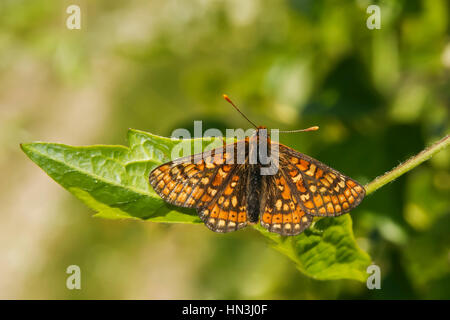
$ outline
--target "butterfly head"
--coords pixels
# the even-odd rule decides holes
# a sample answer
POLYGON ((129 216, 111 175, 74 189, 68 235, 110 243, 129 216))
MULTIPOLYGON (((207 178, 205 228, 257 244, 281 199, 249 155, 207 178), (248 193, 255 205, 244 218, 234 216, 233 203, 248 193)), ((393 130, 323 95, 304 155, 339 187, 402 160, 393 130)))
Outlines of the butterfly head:
POLYGON ((270 138, 270 134, 269 131, 266 126, 258 126, 256 129, 255 136, 258 137, 264 136, 265 137, 270 138))

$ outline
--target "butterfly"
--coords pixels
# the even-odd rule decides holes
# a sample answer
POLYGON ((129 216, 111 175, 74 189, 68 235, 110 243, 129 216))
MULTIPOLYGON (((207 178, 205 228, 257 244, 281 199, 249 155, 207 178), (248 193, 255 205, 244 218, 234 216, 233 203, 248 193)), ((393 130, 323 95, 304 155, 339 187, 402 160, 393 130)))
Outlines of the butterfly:
MULTIPOLYGON (((149 181, 156 193, 168 203, 181 207, 196 208, 199 216, 206 226, 213 231, 223 233, 237 230, 260 221, 261 226, 272 232, 287 236, 297 235, 310 226, 314 216, 335 217, 348 212, 360 204, 365 195, 365 188, 354 180, 315 159, 286 146, 273 141, 268 137, 266 127, 256 127, 255 133, 251 137, 208 151, 181 158, 162 164, 151 171, 149 181), (268 168, 269 160, 277 164, 271 174, 263 174, 264 168, 268 168), (261 146, 267 146, 268 157, 261 156, 261 146)), ((318 129, 317 126, 298 131, 310 131, 318 129)), ((225 94, 224 98, 240 111, 225 94)))

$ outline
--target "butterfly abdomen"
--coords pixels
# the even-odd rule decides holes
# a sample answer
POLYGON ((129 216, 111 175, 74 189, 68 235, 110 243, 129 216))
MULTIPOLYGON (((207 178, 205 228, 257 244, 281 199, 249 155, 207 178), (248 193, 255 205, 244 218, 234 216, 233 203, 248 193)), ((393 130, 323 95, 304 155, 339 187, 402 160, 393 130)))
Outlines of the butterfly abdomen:
POLYGON ((248 220, 250 223, 254 223, 258 222, 259 218, 260 208, 261 203, 262 181, 262 177, 260 173, 260 167, 257 165, 249 165, 248 176, 248 183, 246 191, 247 193, 247 210, 248 220))

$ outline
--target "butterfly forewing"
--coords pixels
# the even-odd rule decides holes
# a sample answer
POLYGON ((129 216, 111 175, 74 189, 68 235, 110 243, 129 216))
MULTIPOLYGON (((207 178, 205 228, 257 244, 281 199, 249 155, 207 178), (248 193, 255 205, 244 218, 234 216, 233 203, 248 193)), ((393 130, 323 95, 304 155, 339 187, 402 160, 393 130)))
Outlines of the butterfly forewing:
POLYGON ((156 168, 151 172, 149 180, 155 191, 166 201, 171 204, 183 207, 198 208, 205 206, 211 202, 234 167, 232 164, 228 164, 226 160, 230 155, 225 151, 223 153, 221 148, 182 158, 164 164, 156 168))
POLYGON ((291 187, 297 191, 295 193, 304 211, 308 214, 316 216, 337 216, 348 212, 359 204, 365 196, 365 189, 359 183, 318 161, 312 158, 283 145, 279 145, 280 153, 280 169, 291 187))

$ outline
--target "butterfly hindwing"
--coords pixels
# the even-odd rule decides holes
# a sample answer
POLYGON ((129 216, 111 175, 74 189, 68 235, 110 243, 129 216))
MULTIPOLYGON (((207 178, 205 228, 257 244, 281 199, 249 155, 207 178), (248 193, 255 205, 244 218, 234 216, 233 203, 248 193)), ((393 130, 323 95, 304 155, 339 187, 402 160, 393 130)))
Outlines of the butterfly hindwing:
POLYGON ((261 213, 260 222, 262 226, 271 232, 292 236, 300 233, 311 224, 312 218, 311 216, 306 214, 299 203, 286 179, 283 175, 281 170, 278 170, 277 174, 271 176, 269 175, 265 176, 266 186, 266 197, 261 207, 261 213))
POLYGON ((315 216, 338 216, 348 212, 359 204, 365 196, 365 189, 359 183, 318 161, 283 145, 279 145, 280 163, 280 169, 288 179, 289 183, 296 191, 296 195, 301 205, 306 213, 315 216))
POLYGON ((197 209, 200 217, 208 228, 216 232, 228 232, 235 231, 246 226, 247 224, 247 215, 246 190, 247 184, 246 165, 236 165, 229 177, 220 188, 217 194, 211 202, 204 207, 197 209))

